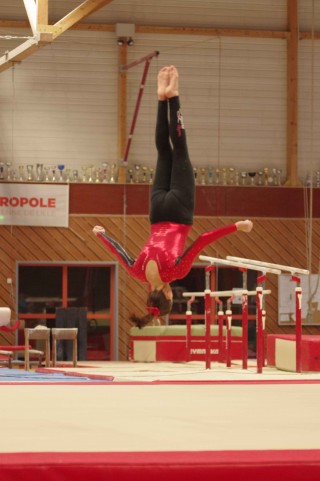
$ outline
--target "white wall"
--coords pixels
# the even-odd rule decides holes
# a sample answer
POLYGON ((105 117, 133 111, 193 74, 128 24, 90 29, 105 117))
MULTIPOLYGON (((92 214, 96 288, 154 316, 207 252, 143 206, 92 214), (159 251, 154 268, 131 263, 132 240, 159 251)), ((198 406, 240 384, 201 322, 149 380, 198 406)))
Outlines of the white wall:
MULTIPOLYGON (((155 159, 149 159, 152 150, 146 139, 153 141, 153 134, 156 100, 155 94, 156 74, 160 66, 173 63, 179 68, 182 104, 192 160, 196 166, 232 167, 242 170, 262 169, 269 166, 285 169, 286 141, 286 45, 284 40, 274 40, 238 38, 175 37, 154 36, 151 44, 150 36, 139 39, 135 48, 138 57, 156 47, 160 52, 159 58, 153 60, 147 87, 145 91, 132 147, 131 158, 134 162, 140 161, 147 165, 155 159)), ((133 92, 129 99, 129 112, 133 110, 142 69, 137 68, 129 74, 129 90, 133 92)))
POLYGON ((2 134, 0 138, 1 160, 18 164, 43 163, 47 165, 65 164, 73 169, 83 165, 100 164, 105 161, 115 159, 117 148, 117 52, 109 33, 69 31, 51 45, 40 50, 20 64, 0 75, 0 130, 2 134))
POLYGON ((302 179, 316 171, 320 171, 320 134, 319 130, 320 122, 320 41, 305 40, 300 42, 299 49, 299 96, 298 107, 299 111, 298 130, 299 134, 298 141, 299 174, 302 179))
MULTIPOLYGON (((128 62, 138 59, 157 49, 161 53, 151 62, 129 155, 129 164, 142 164, 152 168, 155 162, 154 134, 156 107, 156 79, 158 70, 164 65, 175 64, 180 71, 181 100, 187 131, 191 157, 195 167, 232 167, 240 171, 258 171, 265 167, 281 169, 286 174, 286 40, 275 39, 148 34, 135 33, 135 46, 128 48, 128 62)), ((118 161, 118 50, 115 33, 70 30, 11 70, 0 73, 0 162, 10 162, 14 165, 42 163, 49 166, 61 163, 72 169, 118 161)), ((168 25, 181 23, 208 26, 281 30, 286 28, 286 1, 269 1, 248 0, 244 2, 226 1, 187 1, 181 10, 181 2, 173 1, 170 19, 163 16, 165 0, 160 11, 157 2, 143 1, 114 0, 111 4, 92 15, 87 21, 110 23, 134 21, 143 24, 168 25)), ((319 41, 302 40, 299 50, 299 174, 303 180, 310 169, 310 156, 314 159, 312 170, 320 169, 320 150, 318 130, 319 118, 319 69, 320 47, 319 41), (311 136, 311 124, 315 130, 311 136)), ((128 131, 131 124, 144 66, 140 64, 128 71, 128 131)), ((58 19, 79 3, 55 0, 50 3, 50 14, 58 19)), ((312 0, 299 1, 301 21, 305 30, 310 27, 312 0)), ((14 13, 20 18, 22 14, 20 1, 0 0, 6 19, 14 13)), ((0 52, 13 48, 16 42, 0 39, 0 52)), ((29 33, 19 29, 14 32, 21 35, 29 33)))

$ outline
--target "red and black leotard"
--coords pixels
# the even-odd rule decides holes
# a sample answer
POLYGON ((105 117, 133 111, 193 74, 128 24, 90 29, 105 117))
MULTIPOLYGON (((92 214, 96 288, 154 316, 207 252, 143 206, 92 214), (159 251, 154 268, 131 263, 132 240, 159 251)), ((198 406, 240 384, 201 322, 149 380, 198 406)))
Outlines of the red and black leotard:
POLYGON ((132 259, 120 245, 104 233, 98 233, 97 235, 117 258, 126 269, 129 274, 143 282, 147 282, 145 275, 146 264, 150 260, 154 260, 158 266, 160 276, 163 282, 172 282, 173 280, 180 279, 187 275, 191 268, 194 260, 203 248, 222 237, 234 232, 238 229, 235 224, 228 225, 203 234, 184 252, 187 237, 192 226, 167 222, 160 222, 151 225, 151 232, 149 237, 136 260, 132 259))

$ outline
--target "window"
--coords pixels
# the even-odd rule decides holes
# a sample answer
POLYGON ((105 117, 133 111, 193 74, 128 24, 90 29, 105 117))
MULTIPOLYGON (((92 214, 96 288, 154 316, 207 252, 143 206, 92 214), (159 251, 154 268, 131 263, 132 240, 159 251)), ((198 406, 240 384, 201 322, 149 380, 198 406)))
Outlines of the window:
POLYGON ((29 263, 18 263, 17 269, 18 289, 18 317, 25 322, 26 327, 33 327, 39 323, 51 327, 55 326, 57 308, 83 307, 87 308, 87 359, 115 359, 117 349, 116 314, 116 293, 114 288, 116 265, 111 263, 103 263, 99 264, 87 263, 60 264, 50 263, 33 264, 29 263))

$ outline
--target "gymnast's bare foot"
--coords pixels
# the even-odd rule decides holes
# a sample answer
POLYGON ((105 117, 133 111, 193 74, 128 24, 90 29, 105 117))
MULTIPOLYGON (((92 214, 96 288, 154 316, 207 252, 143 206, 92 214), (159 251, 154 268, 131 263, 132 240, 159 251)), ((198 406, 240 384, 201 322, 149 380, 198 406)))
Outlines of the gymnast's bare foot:
POLYGON ((164 67, 159 71, 158 76, 158 92, 157 90, 158 95, 158 99, 162 101, 167 99, 166 93, 166 89, 169 83, 169 72, 168 67, 164 67))
POLYGON ((249 232, 252 230, 253 226, 253 225, 252 221, 248 220, 243 220, 245 221, 240 221, 236 222, 237 230, 240 231, 245 232, 249 232))
POLYGON ((167 98, 171 98, 174 97, 179 96, 179 86, 178 81, 179 75, 177 69, 172 65, 168 68, 169 74, 169 83, 167 87, 165 92, 167 98))

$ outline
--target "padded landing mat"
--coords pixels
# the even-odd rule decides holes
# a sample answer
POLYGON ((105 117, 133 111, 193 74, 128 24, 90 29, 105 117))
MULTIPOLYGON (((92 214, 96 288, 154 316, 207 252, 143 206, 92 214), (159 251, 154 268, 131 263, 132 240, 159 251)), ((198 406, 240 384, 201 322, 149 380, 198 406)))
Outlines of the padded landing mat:
POLYGON ((235 481, 316 481, 320 480, 320 457, 319 444, 320 422, 319 410, 320 384, 239 384, 157 384, 153 383, 124 385, 113 382, 97 383, 62 384, 44 383, 0 383, 0 397, 3 408, 0 412, 0 481, 55 481, 59 480, 78 481, 181 481, 210 481, 214 480, 235 481))
POLYGON ((167 362, 149 363, 142 363, 126 361, 115 361, 97 362, 87 361, 85 367, 70 368, 42 368, 41 371, 54 372, 62 372, 66 374, 81 375, 92 378, 110 380, 109 377, 113 380, 112 384, 119 383, 157 383, 161 382, 168 383, 190 383, 194 382, 215 383, 264 383, 271 382, 278 383, 293 382, 304 383, 309 382, 316 383, 320 383, 320 372, 312 373, 297 373, 281 371, 272 367, 267 367, 263 368, 263 373, 257 374, 256 360, 250 360, 248 364, 248 369, 243 371, 241 361, 234 362, 230 368, 226 368, 225 365, 213 362, 210 369, 206 369, 204 362, 196 361, 188 363, 171 363, 167 362))
POLYGON ((9 383, 24 383, 31 384, 37 383, 44 384, 51 383, 58 384, 91 383, 100 383, 111 382, 114 378, 106 376, 102 379, 96 376, 84 375, 77 373, 68 373, 53 371, 38 372, 26 371, 17 369, 1 368, 0 371, 0 384, 9 383))

